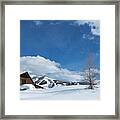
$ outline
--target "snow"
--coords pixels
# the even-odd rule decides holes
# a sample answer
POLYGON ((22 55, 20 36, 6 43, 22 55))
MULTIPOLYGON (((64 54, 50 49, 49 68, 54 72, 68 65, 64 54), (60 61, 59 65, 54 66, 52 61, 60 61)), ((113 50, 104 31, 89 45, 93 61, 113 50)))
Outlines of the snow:
POLYGON ((31 88, 27 90, 21 91, 20 92, 20 99, 23 100, 99 100, 100 98, 100 90, 99 86, 95 86, 95 89, 93 90, 89 89, 85 89, 89 86, 87 85, 72 85, 70 86, 56 86, 52 88, 39 89, 31 88))
POLYGON ((21 85, 20 88, 21 92, 23 90, 34 90, 35 89, 34 85, 30 84, 23 84, 25 85, 21 85))

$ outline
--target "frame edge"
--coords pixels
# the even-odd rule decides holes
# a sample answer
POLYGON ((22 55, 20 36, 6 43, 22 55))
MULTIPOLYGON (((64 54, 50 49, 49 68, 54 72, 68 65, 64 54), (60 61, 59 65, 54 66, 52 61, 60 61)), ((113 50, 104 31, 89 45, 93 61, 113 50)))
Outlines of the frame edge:
MULTIPOLYGON (((57 2, 53 1, 52 2, 44 1, 25 1, 24 0, 25 4, 21 1, 2 1, 1 4, 1 37, 1 50, 0 54, 1 58, 0 65, 1 69, 0 70, 1 71, 0 78, 1 79, 0 84, 1 88, 0 95, 1 99, 0 108, 1 106, 0 118, 5 119, 17 119, 15 118, 24 119, 35 119, 33 118, 40 119, 59 119, 61 118, 70 119, 69 117, 62 115, 61 117, 56 115, 54 116, 50 116, 48 115, 44 116, 42 115, 41 114, 41 118, 37 118, 40 117, 40 116, 32 116, 30 117, 26 115, 21 116, 17 115, 19 116, 16 115, 16 117, 12 115, 5 115, 5 104, 2 103, 5 103, 5 80, 4 82, 5 78, 5 45, 5 5, 10 5, 14 4, 21 5, 21 4, 27 5, 28 3, 33 4, 35 2, 35 4, 37 4, 41 2, 41 4, 60 4, 68 4, 70 2, 68 1, 64 2, 65 1, 59 2, 61 1, 57 2)), ((91 1, 93 2, 90 4, 94 4, 92 3, 95 2, 95 4, 95 5, 100 3, 101 4, 106 4, 110 2, 110 4, 115 4, 115 47, 115 60, 116 58, 115 68, 116 72, 115 73, 115 86, 118 88, 115 88, 115 115, 110 115, 110 118, 115 118, 119 119, 119 86, 119 70, 120 68, 118 67, 119 65, 119 42, 120 38, 119 33, 120 33, 119 29, 120 25, 120 14, 119 16, 120 8, 120 2, 118 1, 113 2, 109 1, 104 2, 102 1, 97 1, 99 2, 91 1), (117 98, 118 96, 118 100, 117 98)), ((71 117, 73 119, 78 119, 78 118, 79 117, 79 119, 85 119, 85 118, 89 119, 96 119, 96 116, 92 117, 91 115, 87 117, 80 115, 81 116, 71 117)), ((82 4, 82 3, 89 4, 88 1, 76 1, 78 2, 82 4)), ((97 119, 103 118, 107 118, 105 119, 109 118, 105 115, 106 116, 100 117, 98 115, 97 119)), ((72 3, 72 5, 74 1, 71 1, 70 3, 72 3)))

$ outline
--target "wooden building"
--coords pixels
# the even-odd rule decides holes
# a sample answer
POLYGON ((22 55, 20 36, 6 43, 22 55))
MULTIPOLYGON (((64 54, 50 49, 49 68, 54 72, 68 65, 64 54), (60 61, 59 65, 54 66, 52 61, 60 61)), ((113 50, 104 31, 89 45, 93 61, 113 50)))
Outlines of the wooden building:
POLYGON ((27 84, 31 84, 35 86, 35 88, 40 88, 44 89, 42 86, 38 85, 35 84, 30 76, 28 72, 27 72, 20 74, 20 85, 27 84))
POLYGON ((25 84, 33 84, 34 86, 34 82, 33 82, 31 77, 30 76, 28 72, 26 72, 21 74, 20 75, 20 85, 25 84))

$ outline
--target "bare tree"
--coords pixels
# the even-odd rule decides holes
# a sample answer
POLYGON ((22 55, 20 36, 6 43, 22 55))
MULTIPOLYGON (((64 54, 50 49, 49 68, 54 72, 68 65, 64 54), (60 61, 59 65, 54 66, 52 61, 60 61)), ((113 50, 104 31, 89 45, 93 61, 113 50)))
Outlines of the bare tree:
POLYGON ((88 89, 94 89, 95 79, 96 81, 96 76, 95 65, 93 63, 93 55, 91 54, 89 54, 87 60, 86 66, 84 72, 84 81, 85 81, 90 84, 89 85, 88 89))

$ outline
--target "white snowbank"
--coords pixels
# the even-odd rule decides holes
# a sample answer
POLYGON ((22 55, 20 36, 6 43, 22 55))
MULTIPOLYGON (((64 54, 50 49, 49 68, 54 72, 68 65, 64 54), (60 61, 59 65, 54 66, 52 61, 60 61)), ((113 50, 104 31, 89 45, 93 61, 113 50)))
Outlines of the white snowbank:
POLYGON ((36 89, 32 90, 20 91, 20 99, 23 100, 99 100, 100 96, 100 88, 95 88, 94 90, 88 89, 84 89, 88 87, 87 85, 73 85, 71 86, 56 86, 52 88, 42 89, 36 89))
POLYGON ((20 90, 22 91, 23 90, 35 90, 35 89, 34 85, 30 84, 24 84, 20 86, 20 90))

